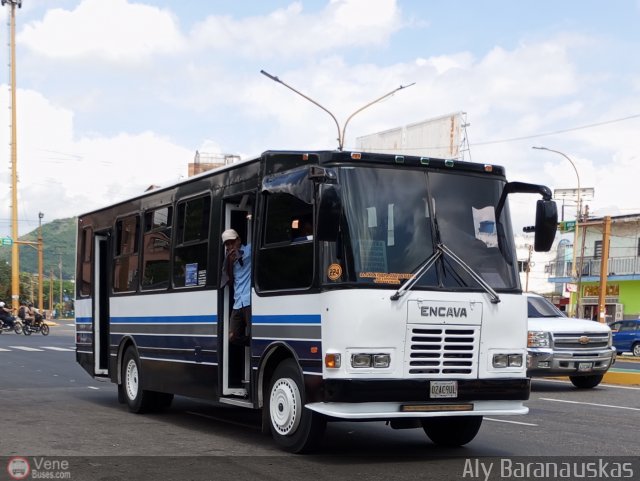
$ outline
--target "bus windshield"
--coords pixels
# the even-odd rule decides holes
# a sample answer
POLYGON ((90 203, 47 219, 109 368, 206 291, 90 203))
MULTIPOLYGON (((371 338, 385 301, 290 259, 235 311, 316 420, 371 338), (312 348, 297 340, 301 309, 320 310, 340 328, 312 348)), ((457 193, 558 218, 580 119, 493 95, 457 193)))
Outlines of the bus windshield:
MULTIPOLYGON (((338 242, 325 243, 325 262, 327 266, 339 264, 343 272, 339 279, 328 277, 328 283, 345 282, 398 288, 411 277, 437 250, 442 243, 494 289, 519 289, 519 280, 507 205, 503 211, 498 223, 495 218, 495 208, 505 183, 503 179, 467 173, 441 172, 429 172, 417 170, 365 167, 344 167, 337 170, 343 211, 338 242)), ((438 262, 421 275, 413 288, 437 288, 481 290, 481 286, 463 269, 446 255, 442 255, 438 262)))

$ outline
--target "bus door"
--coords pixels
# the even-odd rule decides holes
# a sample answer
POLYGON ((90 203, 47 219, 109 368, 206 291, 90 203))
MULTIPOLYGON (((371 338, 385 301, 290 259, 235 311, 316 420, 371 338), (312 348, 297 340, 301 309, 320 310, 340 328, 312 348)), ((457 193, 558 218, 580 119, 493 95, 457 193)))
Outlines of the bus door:
POLYGON ((94 366, 94 374, 97 376, 108 376, 109 358, 110 354, 109 349, 110 344, 109 335, 109 278, 108 274, 109 242, 109 236, 105 233, 96 233, 94 240, 94 279, 95 285, 93 310, 94 366))
MULTIPOLYGON (((218 321, 219 325, 218 334, 220 340, 218 352, 222 352, 222 396, 247 396, 250 383, 250 346, 237 346, 229 343, 229 320, 234 301, 233 286, 227 285, 219 291, 219 314, 218 321)), ((226 199, 224 207, 224 218, 222 223, 223 227, 219 237, 225 229, 232 229, 236 230, 244 245, 251 243, 252 229, 251 223, 253 206, 250 195, 245 193, 242 197, 226 199)), ((222 252, 224 262, 224 247, 222 247, 222 252)))

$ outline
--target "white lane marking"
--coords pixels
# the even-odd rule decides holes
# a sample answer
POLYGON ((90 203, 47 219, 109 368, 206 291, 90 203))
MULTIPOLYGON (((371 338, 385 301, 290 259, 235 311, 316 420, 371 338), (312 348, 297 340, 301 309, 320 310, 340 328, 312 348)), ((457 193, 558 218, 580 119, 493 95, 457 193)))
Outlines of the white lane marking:
POLYGON ((88 386, 89 389, 97 390, 101 389, 100 388, 92 386, 88 386))
POLYGON ((7 346, 14 349, 16 349, 26 351, 34 351, 41 352, 44 350, 40 349, 23 346, 7 346))
POLYGON ((75 351, 75 349, 64 348, 52 346, 39 346, 45 349, 57 351, 67 351, 65 352, 75 351))
POLYGON ((529 426, 533 426, 535 427, 540 425, 536 424, 530 423, 515 421, 498 419, 485 417, 484 419, 487 420, 497 422, 508 423, 522 425, 529 426))
POLYGON ((538 398, 542 400, 554 402, 560 402, 574 404, 588 405, 592 406, 601 407, 605 407, 619 409, 623 409, 636 411, 640 411, 640 408, 635 408, 631 407, 621 406, 602 404, 585 402, 574 401, 558 399, 548 398, 538 398))
POLYGON ((0 352, 11 352, 11 350, 9 349, 0 348, 0 352))

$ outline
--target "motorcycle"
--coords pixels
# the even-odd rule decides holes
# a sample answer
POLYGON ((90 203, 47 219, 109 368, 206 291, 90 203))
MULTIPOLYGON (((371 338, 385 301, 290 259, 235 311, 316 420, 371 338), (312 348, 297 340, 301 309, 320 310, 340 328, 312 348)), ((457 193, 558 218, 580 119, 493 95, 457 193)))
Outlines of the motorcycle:
POLYGON ((23 326, 20 320, 14 318, 12 321, 0 320, 0 335, 4 332, 14 331, 17 334, 23 334, 23 326))
POLYGON ((34 333, 40 332, 42 335, 46 336, 49 334, 50 330, 49 326, 43 321, 35 321, 31 323, 25 323, 22 329, 24 336, 28 336, 34 333))

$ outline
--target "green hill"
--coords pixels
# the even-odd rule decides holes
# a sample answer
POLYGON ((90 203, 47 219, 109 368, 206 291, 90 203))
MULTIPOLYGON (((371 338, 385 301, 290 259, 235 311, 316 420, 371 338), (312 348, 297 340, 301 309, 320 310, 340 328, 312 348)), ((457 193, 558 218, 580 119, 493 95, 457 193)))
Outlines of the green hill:
MULTIPOLYGON (((43 254, 44 263, 43 268, 46 277, 53 269, 55 278, 59 276, 59 264, 62 263, 63 279, 73 279, 75 275, 76 217, 64 219, 58 219, 42 225, 42 232, 44 249, 43 254)), ((20 272, 38 273, 38 256, 36 246, 20 245, 20 272)), ((3 245, 0 249, 0 263, 11 262, 11 247, 3 245)), ((20 240, 36 242, 38 238, 38 228, 20 238, 20 240)))

